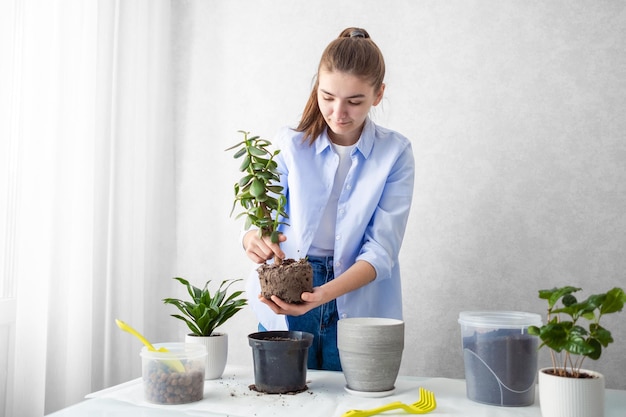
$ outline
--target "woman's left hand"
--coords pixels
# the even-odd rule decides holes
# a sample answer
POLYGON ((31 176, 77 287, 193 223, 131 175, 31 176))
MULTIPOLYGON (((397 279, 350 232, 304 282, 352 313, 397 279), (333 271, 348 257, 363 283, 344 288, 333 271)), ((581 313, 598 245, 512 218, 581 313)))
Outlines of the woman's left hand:
POLYGON ((270 307, 274 313, 283 315, 296 316, 303 315, 314 308, 324 304, 323 291, 320 287, 315 287, 312 292, 303 292, 301 296, 303 302, 298 304, 290 303, 285 302, 277 296, 273 295, 270 300, 259 294, 259 300, 270 307))

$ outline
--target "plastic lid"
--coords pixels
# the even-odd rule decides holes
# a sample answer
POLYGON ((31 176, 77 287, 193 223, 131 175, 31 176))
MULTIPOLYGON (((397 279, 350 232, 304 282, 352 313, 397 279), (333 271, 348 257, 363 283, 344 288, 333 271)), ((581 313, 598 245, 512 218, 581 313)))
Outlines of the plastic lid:
POLYGON ((458 321, 462 324, 476 327, 487 328, 525 328, 532 325, 538 326, 542 326, 542 320, 540 314, 514 311, 476 311, 470 312, 466 311, 460 313, 458 321))
POLYGON ((204 345, 197 343, 191 343, 174 342, 170 343, 155 343, 154 346, 157 349, 164 346, 169 352, 150 351, 145 346, 141 349, 140 354, 141 357, 155 360, 169 360, 173 358, 180 359, 189 359, 191 360, 207 356, 207 350, 204 345))

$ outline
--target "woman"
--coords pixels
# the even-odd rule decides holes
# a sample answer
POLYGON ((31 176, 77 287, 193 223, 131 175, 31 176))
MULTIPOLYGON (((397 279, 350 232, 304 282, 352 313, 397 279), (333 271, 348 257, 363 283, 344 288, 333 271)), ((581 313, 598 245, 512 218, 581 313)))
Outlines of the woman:
MULTIPOLYGON (((370 109, 381 102, 385 88, 384 80, 385 66, 381 52, 364 29, 348 28, 327 46, 321 58, 315 83, 298 127, 294 129, 284 128, 273 143, 282 152, 276 157, 287 202, 286 209, 290 225, 281 228, 280 245, 271 243, 268 237, 259 238, 256 231, 248 231, 242 239, 246 253, 255 263, 262 263, 275 257, 299 259, 306 256, 314 268, 313 291, 302 293, 302 304, 289 304, 274 296, 270 299, 249 300, 259 319, 261 330, 290 330, 307 331, 315 336, 309 352, 308 367, 312 369, 341 370, 337 344, 337 320, 347 317, 377 317, 402 318, 401 282, 398 255, 404 235, 413 193, 414 161, 410 142, 398 133, 378 126, 367 117, 370 109)), ((254 273, 248 284, 248 294, 260 294, 258 276, 254 273)))

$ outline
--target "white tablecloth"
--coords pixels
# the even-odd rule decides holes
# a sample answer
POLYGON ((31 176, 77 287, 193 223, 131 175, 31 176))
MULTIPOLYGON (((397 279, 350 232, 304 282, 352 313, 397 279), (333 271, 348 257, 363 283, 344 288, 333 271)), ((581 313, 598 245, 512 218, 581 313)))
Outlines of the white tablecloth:
MULTIPOLYGON (((345 378, 341 372, 318 371, 308 370, 307 375, 307 391, 293 395, 259 393, 248 388, 254 381, 252 370, 247 368, 227 367, 223 377, 217 380, 205 381, 204 397, 202 401, 181 405, 158 405, 144 401, 142 382, 140 378, 87 396, 90 400, 52 414, 56 417, 69 417, 89 415, 109 416, 176 416, 181 415, 248 417, 312 417, 316 416, 339 417, 348 410, 373 408, 394 401, 412 403, 418 400, 418 387, 423 387, 434 392, 437 400, 437 409, 432 412, 432 416, 495 417, 541 417, 538 400, 530 407, 503 407, 480 404, 466 398, 465 381, 455 379, 400 376, 397 380, 394 394, 383 398, 366 398, 345 392, 345 378)), ((607 390, 607 409, 605 417, 626 417, 626 391, 607 390)), ((407 414, 399 410, 383 413, 390 416, 407 414)))

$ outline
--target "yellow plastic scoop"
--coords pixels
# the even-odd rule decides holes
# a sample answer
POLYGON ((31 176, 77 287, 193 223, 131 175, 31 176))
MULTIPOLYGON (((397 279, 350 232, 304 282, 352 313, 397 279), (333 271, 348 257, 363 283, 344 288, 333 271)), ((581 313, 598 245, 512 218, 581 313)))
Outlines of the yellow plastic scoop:
POLYGON ((146 338, 133 328, 129 325, 122 321, 116 318, 116 323, 120 329, 132 334, 136 337, 151 351, 168 352, 168 350, 164 347, 162 347, 157 350, 146 338))
MULTIPOLYGON (((137 331, 129 325, 122 321, 116 318, 116 323, 119 328, 135 336, 146 346, 148 350, 158 352, 170 352, 165 347, 161 347, 157 349, 142 335, 137 331)), ((169 367, 178 372, 185 372, 184 366, 180 360, 175 359, 170 361, 166 361, 169 367)))

